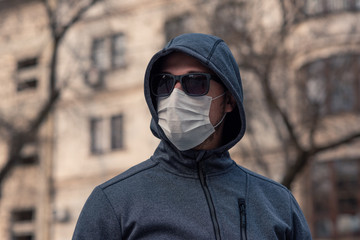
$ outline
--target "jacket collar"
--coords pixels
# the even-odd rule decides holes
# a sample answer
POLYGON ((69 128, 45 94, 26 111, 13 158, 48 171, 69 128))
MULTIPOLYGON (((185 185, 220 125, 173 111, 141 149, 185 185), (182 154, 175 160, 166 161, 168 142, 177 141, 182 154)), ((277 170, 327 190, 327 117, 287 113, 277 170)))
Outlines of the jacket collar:
POLYGON ((153 160, 157 161, 167 170, 175 174, 183 176, 192 177, 197 177, 199 168, 207 175, 218 174, 226 170, 235 163, 230 157, 228 151, 222 152, 217 151, 216 149, 207 151, 201 150, 194 150, 180 151, 173 146, 164 141, 161 141, 152 158, 153 160))

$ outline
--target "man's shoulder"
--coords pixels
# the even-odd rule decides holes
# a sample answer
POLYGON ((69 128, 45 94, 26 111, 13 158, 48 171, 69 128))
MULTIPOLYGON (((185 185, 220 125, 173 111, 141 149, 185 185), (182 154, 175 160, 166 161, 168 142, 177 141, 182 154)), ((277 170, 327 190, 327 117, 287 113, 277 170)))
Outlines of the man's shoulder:
POLYGON ((130 180, 134 178, 141 177, 140 175, 158 165, 158 162, 156 162, 150 159, 147 160, 136 165, 123 172, 98 186, 104 190, 110 188, 123 182, 127 180, 130 180))
POLYGON ((289 192, 289 190, 283 185, 276 181, 264 176, 254 172, 246 168, 239 166, 243 171, 247 173, 248 179, 248 183, 250 187, 261 187, 271 190, 269 191, 277 190, 275 191, 289 192))

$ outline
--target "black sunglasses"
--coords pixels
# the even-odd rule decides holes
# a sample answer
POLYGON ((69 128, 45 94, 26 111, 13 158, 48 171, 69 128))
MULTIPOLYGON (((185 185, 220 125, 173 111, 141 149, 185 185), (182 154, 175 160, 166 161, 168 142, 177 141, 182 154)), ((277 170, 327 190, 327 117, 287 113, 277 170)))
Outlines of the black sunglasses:
POLYGON ((158 97, 164 97, 169 96, 172 92, 177 81, 179 81, 181 85, 183 90, 187 95, 192 96, 202 96, 207 94, 209 90, 210 84, 210 79, 218 80, 218 78, 208 73, 190 73, 182 75, 174 75, 166 73, 161 73, 153 76, 150 81, 152 94, 158 97))

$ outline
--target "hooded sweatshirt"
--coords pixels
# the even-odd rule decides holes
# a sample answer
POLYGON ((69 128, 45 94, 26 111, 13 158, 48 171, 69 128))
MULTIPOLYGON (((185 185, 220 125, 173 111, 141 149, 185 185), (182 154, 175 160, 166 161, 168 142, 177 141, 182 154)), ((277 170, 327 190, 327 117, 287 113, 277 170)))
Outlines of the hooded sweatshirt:
POLYGON ((243 239, 259 240, 266 239, 311 239, 310 232, 302 212, 290 191, 280 184, 250 171, 238 165, 231 159, 228 150, 244 136, 246 126, 241 78, 238 66, 230 50, 223 40, 215 36, 194 33, 181 35, 173 39, 151 59, 146 70, 144 84, 145 98, 152 116, 151 127, 152 133, 162 141, 149 159, 96 187, 87 200, 79 217, 72 240, 97 240, 170 239, 224 240, 243 239), (167 138, 158 123, 156 100, 150 90, 150 77, 159 71, 158 64, 162 58, 174 52, 183 52, 195 58, 216 74, 235 99, 237 104, 234 110, 226 116, 224 124, 223 143, 220 147, 210 150, 193 150, 179 151, 167 138))

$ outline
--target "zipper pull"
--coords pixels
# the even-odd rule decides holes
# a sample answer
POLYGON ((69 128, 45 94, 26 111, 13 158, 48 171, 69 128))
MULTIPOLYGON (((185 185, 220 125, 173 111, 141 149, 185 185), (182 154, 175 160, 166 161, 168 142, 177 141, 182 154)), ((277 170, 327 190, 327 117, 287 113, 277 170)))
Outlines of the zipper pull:
POLYGON ((238 201, 240 213, 240 230, 241 240, 245 240, 247 239, 246 228, 246 208, 245 199, 241 198, 238 201))

